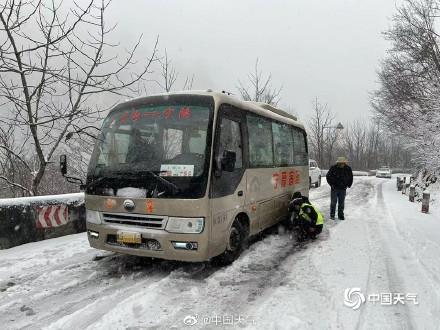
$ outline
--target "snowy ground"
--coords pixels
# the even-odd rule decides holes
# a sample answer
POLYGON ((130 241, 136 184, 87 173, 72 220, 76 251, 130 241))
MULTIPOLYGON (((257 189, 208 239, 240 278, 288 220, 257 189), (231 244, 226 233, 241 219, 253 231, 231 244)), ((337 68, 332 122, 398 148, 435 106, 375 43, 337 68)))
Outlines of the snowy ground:
MULTIPOLYGON (((102 252, 89 248, 85 233, 24 245, 0 252, 0 328, 5 329, 179 329, 186 328, 313 329, 440 329, 440 219, 438 209, 432 206, 430 215, 420 214, 420 205, 409 203, 406 197, 395 191, 395 180, 358 177, 347 196, 346 222, 327 221, 324 232, 318 240, 302 245, 295 244, 287 233, 269 234, 258 240, 230 267, 215 268, 207 264, 187 264, 163 261, 150 261, 139 258, 102 252), (348 288, 360 288, 367 301, 355 310, 344 305, 344 291, 348 288), (417 305, 405 295, 405 304, 383 305, 387 293, 417 294, 417 305), (197 323, 193 326, 184 325, 184 319, 189 324, 194 319, 197 323), (370 300, 381 295, 381 301, 375 303, 370 300)), ((311 200, 328 216, 329 187, 324 185, 311 193, 311 200)), ((360 296, 351 295, 351 301, 360 296)))

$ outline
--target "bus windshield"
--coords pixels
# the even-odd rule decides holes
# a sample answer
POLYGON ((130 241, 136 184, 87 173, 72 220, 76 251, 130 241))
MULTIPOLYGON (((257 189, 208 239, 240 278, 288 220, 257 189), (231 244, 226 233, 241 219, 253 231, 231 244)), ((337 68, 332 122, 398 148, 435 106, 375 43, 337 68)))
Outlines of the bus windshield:
POLYGON ((209 133, 211 125, 212 106, 205 104, 196 104, 171 102, 167 104, 151 104, 119 109, 111 113, 105 120, 89 168, 87 193, 92 194, 118 196, 129 188, 137 188, 138 197, 169 197, 190 198, 201 197, 205 191, 209 160, 209 133))

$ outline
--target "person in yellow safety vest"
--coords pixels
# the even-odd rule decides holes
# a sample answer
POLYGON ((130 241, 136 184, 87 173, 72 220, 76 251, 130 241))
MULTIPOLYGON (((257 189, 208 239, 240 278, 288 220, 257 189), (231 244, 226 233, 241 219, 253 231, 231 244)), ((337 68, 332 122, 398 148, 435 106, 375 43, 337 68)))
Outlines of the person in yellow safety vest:
POLYGON ((289 210, 292 214, 293 226, 298 228, 302 233, 302 237, 303 239, 307 238, 316 239, 316 236, 322 232, 324 222, 324 218, 323 216, 316 207, 312 205, 306 196, 302 196, 300 192, 295 192, 289 206, 289 210))

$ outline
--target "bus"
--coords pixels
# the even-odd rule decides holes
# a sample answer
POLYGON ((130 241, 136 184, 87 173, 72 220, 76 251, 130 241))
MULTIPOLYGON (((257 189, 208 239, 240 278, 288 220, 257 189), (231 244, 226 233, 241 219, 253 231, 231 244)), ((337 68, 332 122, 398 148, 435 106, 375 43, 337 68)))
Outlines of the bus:
MULTIPOLYGON (((293 193, 298 191, 307 196, 309 187, 309 170, 306 132, 295 116, 267 104, 240 100, 224 92, 208 91, 164 94, 133 99, 115 106, 104 121, 90 161, 86 181, 84 185, 87 233, 90 245, 95 248, 127 254, 172 260, 200 262, 214 258, 225 265, 233 262, 240 254, 247 239, 287 217, 289 202, 293 193)), ((67 167, 65 156, 61 165, 64 176, 67 167)))

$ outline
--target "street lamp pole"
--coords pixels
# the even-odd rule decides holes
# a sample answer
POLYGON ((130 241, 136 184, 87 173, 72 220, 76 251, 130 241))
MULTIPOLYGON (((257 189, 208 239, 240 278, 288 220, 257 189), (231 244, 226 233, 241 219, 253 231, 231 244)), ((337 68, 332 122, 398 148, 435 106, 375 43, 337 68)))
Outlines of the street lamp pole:
MULTIPOLYGON (((321 136, 324 137, 324 129, 335 129, 335 130, 340 132, 341 131, 345 128, 344 127, 340 121, 336 126, 323 126, 322 128, 322 132, 321 136)), ((329 166, 331 162, 331 153, 329 149, 329 166)), ((327 142, 329 146, 329 135, 327 135, 327 142)), ((323 148, 323 154, 324 152, 324 146, 323 148)))

